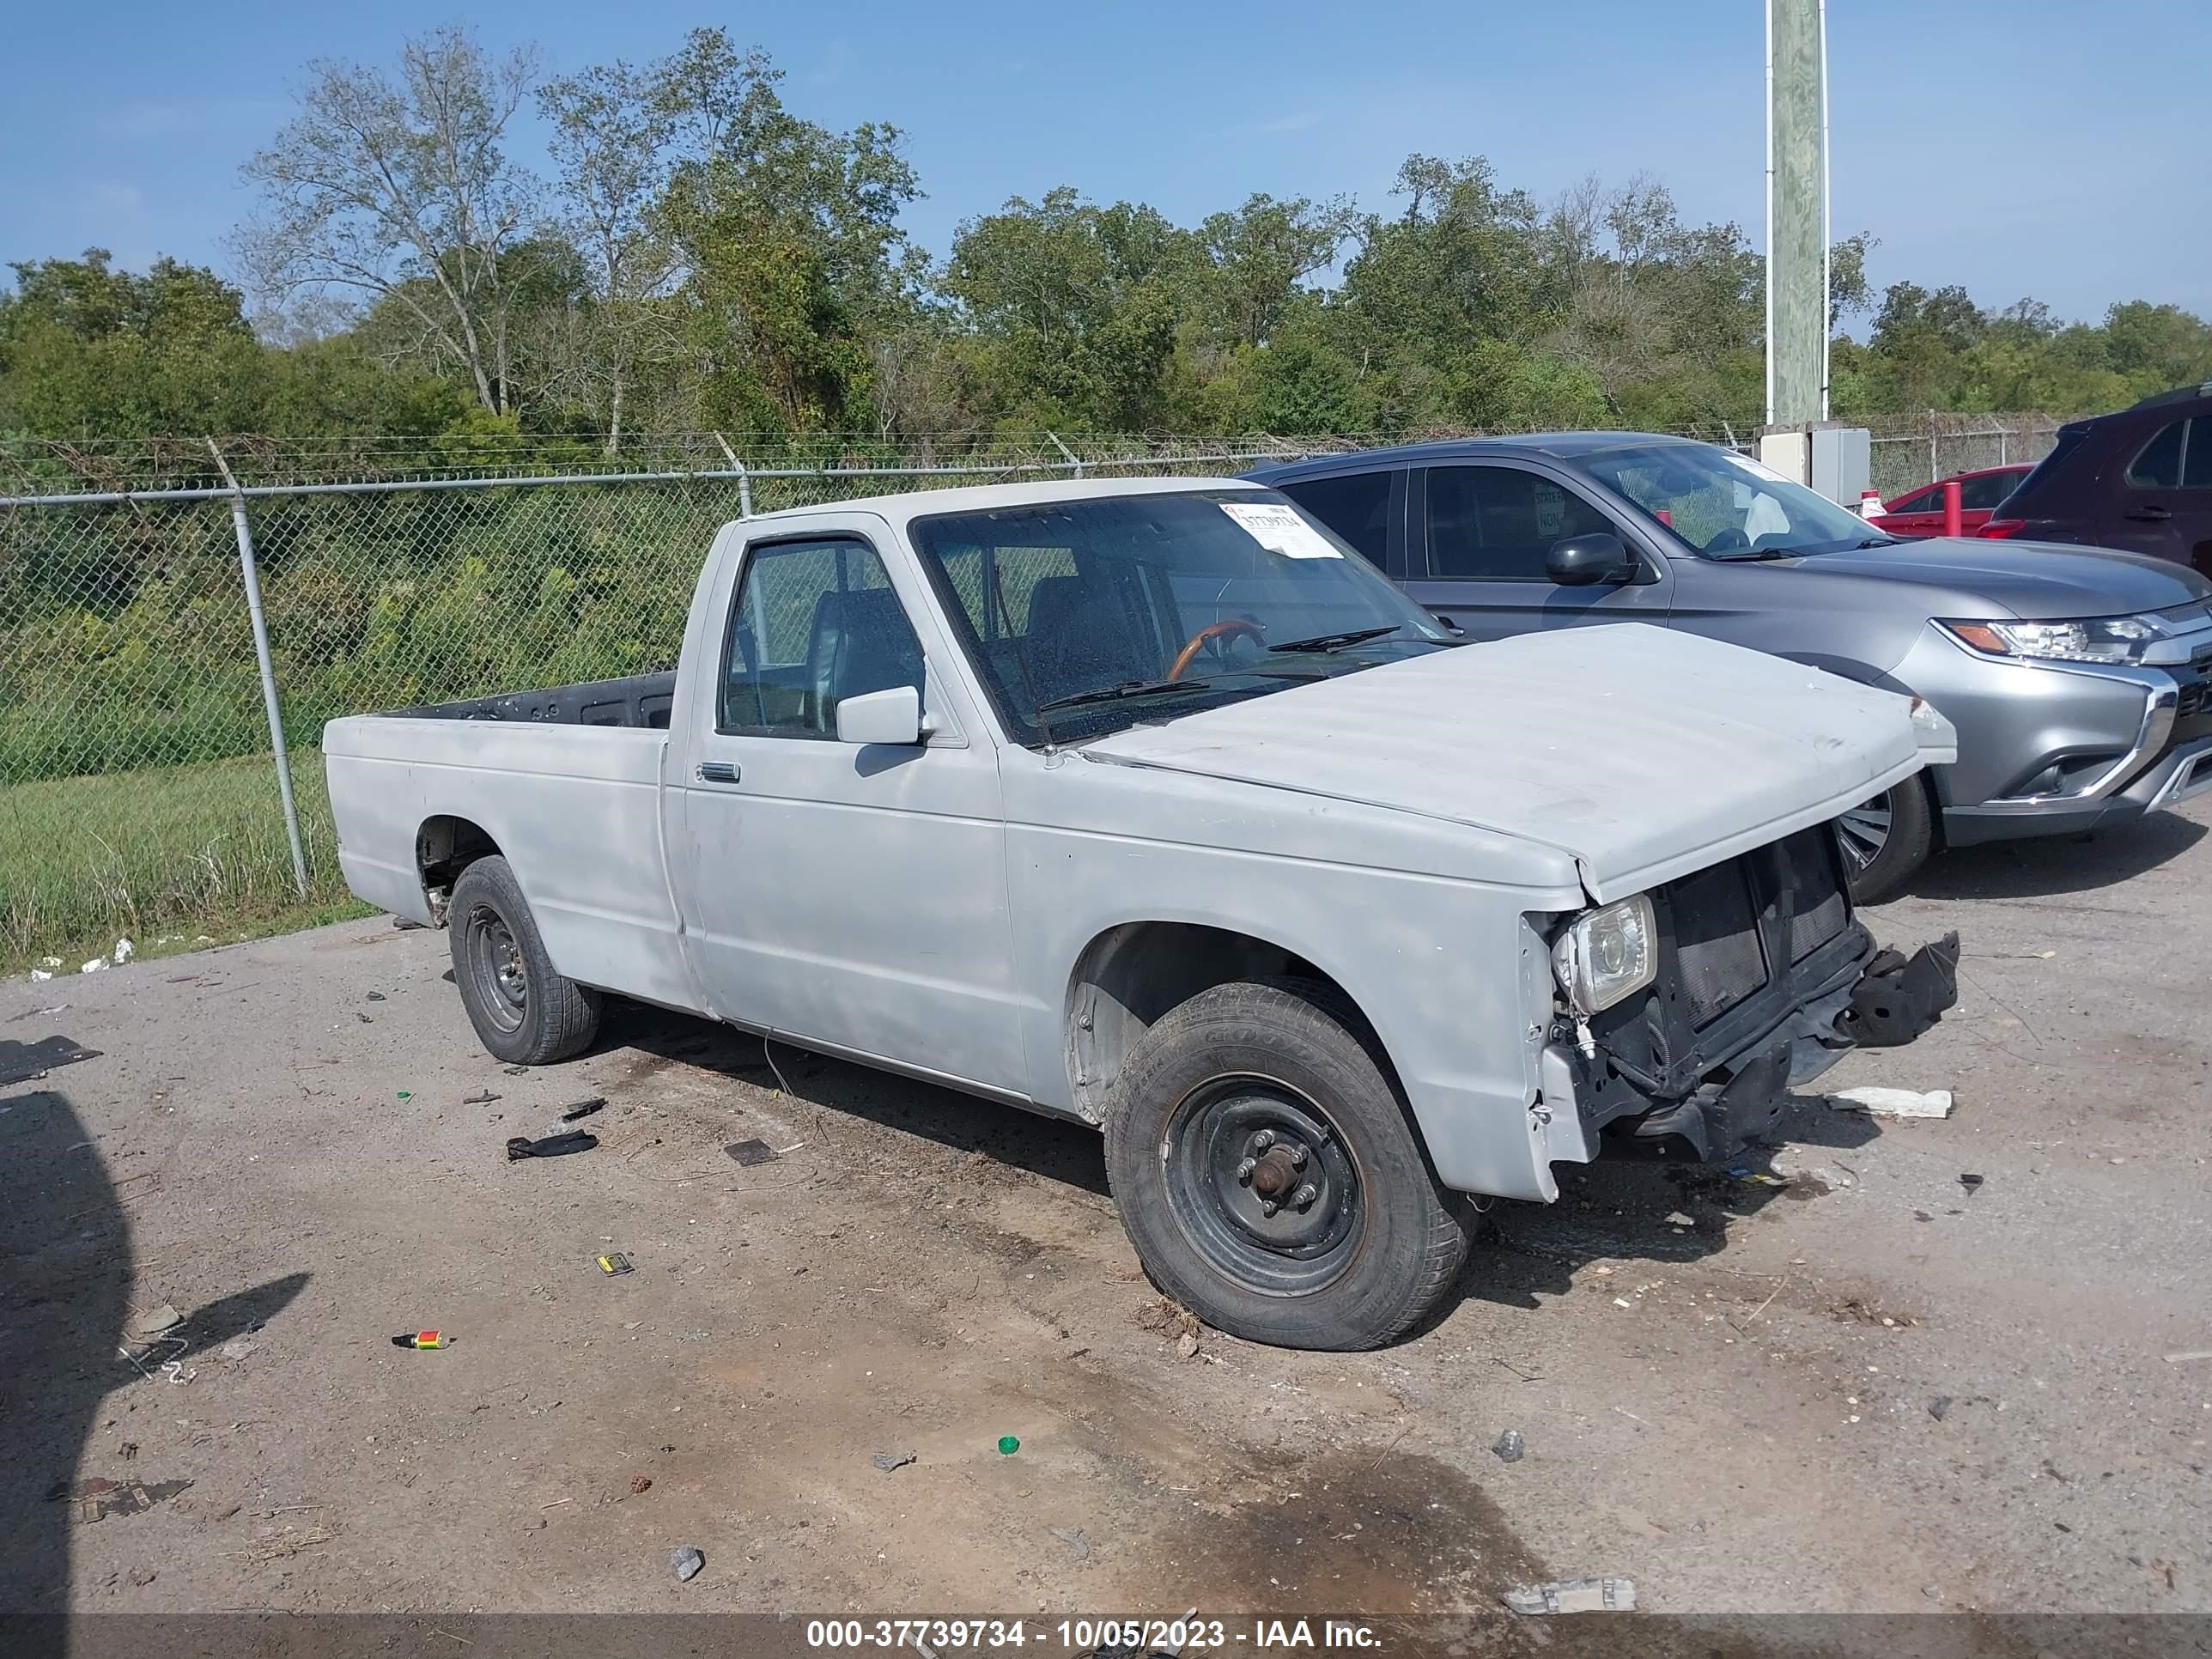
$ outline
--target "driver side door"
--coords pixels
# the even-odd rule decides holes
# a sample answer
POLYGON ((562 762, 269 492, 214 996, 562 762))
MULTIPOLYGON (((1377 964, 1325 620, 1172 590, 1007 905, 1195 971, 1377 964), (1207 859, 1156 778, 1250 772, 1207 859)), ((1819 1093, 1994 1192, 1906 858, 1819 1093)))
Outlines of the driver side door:
POLYGON ((757 541, 744 551, 734 586, 715 595, 714 684, 700 708, 682 786, 681 845, 671 848, 690 959, 710 1012, 733 1023, 924 1075, 1018 1095, 1027 1083, 1012 969, 1002 801, 994 748, 967 723, 943 659, 950 653, 906 568, 894 573, 863 534, 817 534, 757 541), (837 737, 837 704, 845 698, 907 684, 921 692, 926 736, 916 744, 856 745, 837 737))
POLYGON ((1632 620, 1666 625, 1671 604, 1672 578, 1663 562, 1649 559, 1612 518, 1567 482, 1545 472, 1504 460, 1429 466, 1412 474, 1409 490, 1407 590, 1419 604, 1473 639, 1497 639, 1559 628, 1632 620), (1551 548, 1559 540, 1598 532, 1620 535, 1643 568, 1638 579, 1629 583, 1564 586, 1553 582, 1545 566, 1551 548))

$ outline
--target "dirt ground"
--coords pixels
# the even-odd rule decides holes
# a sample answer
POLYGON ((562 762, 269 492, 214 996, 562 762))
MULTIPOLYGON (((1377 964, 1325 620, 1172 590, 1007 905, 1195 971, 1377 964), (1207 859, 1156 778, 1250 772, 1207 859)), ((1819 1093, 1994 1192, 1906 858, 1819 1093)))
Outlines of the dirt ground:
POLYGON ((2212 1611, 2212 1077, 2203 940, 2212 934, 2212 807, 2122 832, 1952 854, 1870 921, 1902 945, 1956 926, 1969 952, 1960 1009, 1911 1049, 1850 1058, 1823 1084, 1954 1088, 1951 1121, 1882 1124, 1801 1101, 1765 1185, 1709 1169, 1610 1164, 1569 1175, 1557 1207, 1499 1206, 1448 1318, 1395 1350, 1351 1358, 1280 1352, 1184 1329, 1143 1280, 1104 1194, 1099 1145, 1088 1133, 781 1048, 664 1016, 625 1012, 588 1059, 513 1076, 478 1049, 448 981, 445 936, 362 922, 85 977, 0 987, 0 1040, 68 1036, 101 1055, 0 1090, 0 1297, 9 1357, 0 1386, 0 1607, 124 1610, 1178 1613, 1450 1613, 1523 1580, 1620 1573, 1658 1612, 2212 1611), (557 1131, 560 1107, 603 1095, 587 1154, 508 1164, 505 1139, 557 1131), (117 1347, 134 1316, 166 1302, 187 1320, 136 1363, 117 1347), (744 1169, 722 1149, 749 1138, 782 1155, 744 1169), (388 1339, 431 1326, 453 1346, 411 1352, 388 1339), (669 1554, 689 1543, 706 1569, 678 1584, 669 1554), (1528 1451, 1509 1465, 1491 1448, 1510 1428, 1528 1451))

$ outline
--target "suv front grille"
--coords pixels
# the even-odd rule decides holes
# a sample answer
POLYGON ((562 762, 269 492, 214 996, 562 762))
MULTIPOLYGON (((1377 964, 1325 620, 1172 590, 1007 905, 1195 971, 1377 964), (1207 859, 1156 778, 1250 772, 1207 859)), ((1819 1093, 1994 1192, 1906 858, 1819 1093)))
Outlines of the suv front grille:
POLYGON ((2177 721, 2188 720, 2203 712, 2208 701, 2208 678, 2212 678, 2212 653, 2205 653, 2192 659, 2190 666, 2197 678, 2180 687, 2178 695, 2175 717, 2177 721))
POLYGON ((1704 1027, 1761 988, 1766 981, 1767 967, 1744 860, 1739 858, 1672 884, 1669 890, 1681 987, 1695 1026, 1704 1027))

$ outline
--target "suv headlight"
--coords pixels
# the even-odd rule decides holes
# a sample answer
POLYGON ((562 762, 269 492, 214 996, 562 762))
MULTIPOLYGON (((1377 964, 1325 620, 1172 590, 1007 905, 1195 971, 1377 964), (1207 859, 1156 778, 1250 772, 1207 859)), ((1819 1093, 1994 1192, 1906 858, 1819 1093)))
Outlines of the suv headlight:
POLYGON ((1583 915, 1565 929, 1552 946, 1554 973, 1573 1010, 1586 1018, 1609 1007, 1650 983, 1656 975, 1656 923, 1650 896, 1640 894, 1583 915))
POLYGON ((1939 625, 1971 648, 1985 654, 2033 659, 2128 664, 2141 662, 2151 647, 2173 635, 2173 629, 2158 615, 2135 616, 2067 621, 1942 621, 1939 625))

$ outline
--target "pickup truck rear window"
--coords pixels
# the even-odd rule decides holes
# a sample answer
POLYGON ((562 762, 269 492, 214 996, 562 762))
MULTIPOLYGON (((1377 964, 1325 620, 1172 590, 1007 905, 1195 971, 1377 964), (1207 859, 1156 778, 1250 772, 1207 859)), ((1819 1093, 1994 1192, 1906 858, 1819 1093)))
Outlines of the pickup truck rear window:
POLYGON ((914 520, 908 533, 970 659, 1015 741, 1031 745, 1093 737, 1143 720, 1158 721, 1438 647, 1447 641, 1423 612, 1334 533, 1273 492, 1246 489, 1097 497, 914 520))
POLYGON ((732 614, 725 649, 719 725, 720 731, 828 738, 835 737, 836 704, 844 697, 904 685, 923 688, 923 656, 917 637, 874 550, 856 539, 830 538, 767 544, 750 550, 732 614))

